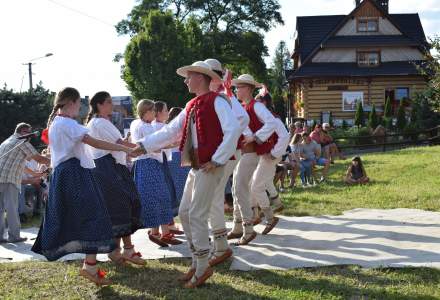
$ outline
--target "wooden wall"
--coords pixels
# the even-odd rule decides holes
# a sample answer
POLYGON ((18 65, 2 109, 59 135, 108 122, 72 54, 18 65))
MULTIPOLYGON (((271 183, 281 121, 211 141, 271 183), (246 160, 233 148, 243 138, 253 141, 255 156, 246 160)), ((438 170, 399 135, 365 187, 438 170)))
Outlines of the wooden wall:
POLYGON ((310 85, 310 81, 305 80, 301 86, 301 91, 296 91, 295 95, 302 95, 302 100, 304 103, 304 114, 301 116, 307 119, 319 119, 322 111, 331 111, 334 119, 353 119, 355 112, 344 112, 342 109, 342 95, 343 91, 329 91, 327 86, 342 85, 348 85, 347 91, 362 91, 364 95, 364 105, 371 105, 374 103, 376 107, 383 106, 385 101, 385 91, 388 89, 394 89, 398 87, 409 87, 410 98, 416 92, 420 92, 427 86, 424 78, 420 76, 406 76, 397 77, 377 77, 371 79, 370 88, 368 88, 368 81, 366 78, 358 80, 359 84, 354 83, 344 84, 330 84, 326 83, 322 84, 315 80, 310 85))

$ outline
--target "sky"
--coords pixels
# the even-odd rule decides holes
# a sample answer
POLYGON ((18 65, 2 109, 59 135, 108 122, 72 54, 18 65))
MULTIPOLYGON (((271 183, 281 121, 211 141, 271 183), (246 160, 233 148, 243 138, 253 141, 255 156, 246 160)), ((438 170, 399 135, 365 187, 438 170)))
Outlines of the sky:
MULTIPOLYGON (((130 95, 124 82, 120 77, 120 63, 113 62, 114 54, 123 52, 129 40, 128 36, 118 36, 113 26, 126 16, 136 2, 132 0, 117 1, 113 0, 0 0, 0 25, 2 42, 0 48, 0 85, 6 84, 16 91, 27 90, 29 86, 27 65, 22 65, 34 58, 43 56, 47 53, 53 53, 53 56, 43 58, 35 61, 33 65, 33 83, 42 81, 44 87, 56 92, 66 86, 76 87, 83 97, 105 89, 114 96, 130 95)), ((347 14, 354 8, 354 0, 308 0, 306 6, 304 0, 280 0, 282 14, 285 24, 275 27, 265 35, 265 40, 270 56, 265 58, 266 62, 270 67, 271 57, 280 40, 286 40, 289 50, 293 50, 296 16, 347 14)), ((440 35, 440 0, 390 0, 390 13, 419 13, 427 36, 440 35)))

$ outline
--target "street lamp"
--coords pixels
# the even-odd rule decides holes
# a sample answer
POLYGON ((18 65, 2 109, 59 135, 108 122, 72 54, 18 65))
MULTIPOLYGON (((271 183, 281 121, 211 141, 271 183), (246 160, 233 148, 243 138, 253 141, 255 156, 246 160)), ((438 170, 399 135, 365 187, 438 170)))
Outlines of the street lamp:
POLYGON ((28 65, 29 75, 29 92, 32 92, 33 88, 32 79, 32 64, 36 64, 32 62, 34 61, 51 56, 54 54, 52 53, 47 53, 47 54, 41 57, 34 58, 28 61, 30 62, 26 63, 23 63, 23 65, 28 65))

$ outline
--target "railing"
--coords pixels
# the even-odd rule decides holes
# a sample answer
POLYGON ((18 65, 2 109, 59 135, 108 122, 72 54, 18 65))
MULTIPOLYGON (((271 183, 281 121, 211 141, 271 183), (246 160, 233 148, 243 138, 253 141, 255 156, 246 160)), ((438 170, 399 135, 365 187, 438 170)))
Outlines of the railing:
POLYGON ((372 149, 379 151, 395 150, 396 148, 400 148, 408 146, 427 145, 431 145, 440 144, 440 126, 432 128, 418 131, 389 134, 385 131, 383 135, 370 135, 348 136, 336 137, 334 140, 340 150, 345 150, 349 149, 358 150, 365 150, 372 149), (348 140, 353 142, 346 144, 348 140))

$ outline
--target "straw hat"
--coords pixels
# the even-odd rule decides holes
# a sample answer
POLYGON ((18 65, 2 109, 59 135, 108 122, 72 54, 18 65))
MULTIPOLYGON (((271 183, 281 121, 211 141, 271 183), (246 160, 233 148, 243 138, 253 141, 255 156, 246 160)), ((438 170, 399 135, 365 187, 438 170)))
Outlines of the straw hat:
POLYGON ((216 59, 209 58, 211 59, 206 59, 204 62, 208 64, 211 68, 212 70, 220 72, 223 72, 222 64, 216 59))
POLYGON ((262 86, 262 84, 255 81, 253 77, 254 76, 252 76, 248 74, 242 74, 244 75, 240 75, 237 79, 232 80, 232 85, 235 86, 242 84, 247 84, 253 86, 257 88, 262 86))
POLYGON ((189 66, 185 66, 178 69, 176 70, 177 74, 181 76, 186 78, 189 71, 190 72, 194 72, 206 75, 210 77, 213 81, 217 82, 221 82, 221 77, 213 71, 210 65, 205 62, 201 61, 198 61, 193 63, 193 64, 189 66))

